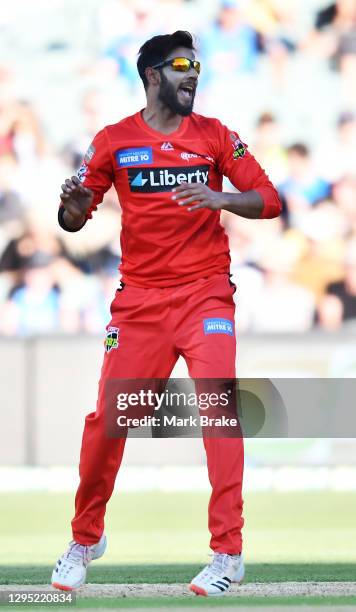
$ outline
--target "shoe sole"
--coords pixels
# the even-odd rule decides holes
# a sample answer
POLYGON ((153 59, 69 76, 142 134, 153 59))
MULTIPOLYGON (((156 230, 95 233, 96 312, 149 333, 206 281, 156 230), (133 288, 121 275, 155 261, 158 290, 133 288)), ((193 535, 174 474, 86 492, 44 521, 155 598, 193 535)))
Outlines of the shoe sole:
POLYGON ((60 590, 67 591, 71 591, 76 590, 74 589, 78 587, 73 587, 62 585, 58 583, 52 583, 52 587, 53 587, 60 590))
POLYGON ((199 587, 193 584, 192 583, 189 587, 190 590, 198 596, 209 597, 220 597, 225 595, 228 589, 227 590, 223 592, 211 593, 210 594, 205 590, 201 587, 199 587))
POLYGON ((208 595, 208 594, 204 589, 193 584, 189 584, 189 589, 197 595, 207 597, 208 595))
MULTIPOLYGON (((215 593, 210 593, 210 594, 204 589, 192 583, 189 585, 189 589, 198 596, 209 597, 213 596, 213 597, 217 596, 217 597, 225 595, 227 591, 215 593)), ((243 583, 244 577, 241 580, 237 581, 233 581, 234 584, 238 584, 239 586, 243 583)))

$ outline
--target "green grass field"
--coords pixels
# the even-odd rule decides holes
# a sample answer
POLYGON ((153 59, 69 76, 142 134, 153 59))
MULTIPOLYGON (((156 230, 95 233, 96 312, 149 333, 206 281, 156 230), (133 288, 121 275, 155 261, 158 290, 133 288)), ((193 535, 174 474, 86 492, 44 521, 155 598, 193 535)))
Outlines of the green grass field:
MULTIPOLYGON (((251 493, 245 496, 244 552, 248 563, 356 563, 356 493, 301 492, 297 493, 251 493)), ((149 493, 114 494, 108 508, 106 528, 109 538, 108 550, 105 556, 105 564, 130 564, 205 563, 209 549, 209 534, 207 528, 207 509, 208 495, 187 493, 149 493)), ((41 493, 0 494, 0 566, 23 565, 29 564, 38 566, 52 564, 71 538, 70 523, 73 512, 73 495, 41 493)))
MULTIPOLYGON (((271 493, 250 493, 245 496, 245 510, 244 547, 247 569, 246 582, 321 581, 356 581, 356 494, 323 492, 271 493)), ((187 583, 208 559, 209 547, 209 534, 207 528, 207 509, 208 495, 187 493, 128 493, 114 495, 109 506, 106 523, 109 545, 104 558, 91 566, 88 575, 89 583, 131 583, 144 582, 187 583)), ((0 584, 41 584, 48 582, 53 564, 71 539, 70 522, 73 511, 73 496, 65 494, 33 493, 0 494, 0 584)), ((120 607, 154 606, 153 600, 120 601, 120 607)), ((217 605, 214 599, 189 598, 189 606, 217 605)), ((338 604, 345 603, 356 605, 356 598, 337 598, 338 604)), ((176 601, 173 597, 169 602, 170 607, 177 604, 188 605, 186 600, 176 601)), ((112 607, 113 601, 100 600, 100 607, 112 607)), ((288 603, 300 603, 306 598, 289 598, 288 603)), ((318 605, 320 598, 307 598, 308 603, 318 605)), ((168 607, 167 599, 156 602, 157 606, 168 607)), ((232 605, 230 600, 224 598, 224 606, 232 605)), ((92 599, 89 607, 99 607, 99 602, 95 606, 92 599)), ((254 602, 239 600, 240 605, 254 602)), ((323 606, 330 601, 322 598, 323 606)), ((84 607, 81 600, 76 606, 84 607)), ((268 601, 272 606, 279 602, 268 601)), ((281 597, 279 603, 286 603, 281 597)))
MULTIPOLYGON (((355 610, 356 598, 346 597, 340 597, 335 604, 335 598, 329 598, 313 597, 307 598, 270 598, 267 603, 265 598, 257 598, 253 601, 248 598, 240 597, 237 604, 235 599, 213 598, 208 599, 197 597, 198 598, 181 599, 175 598, 158 600, 154 598, 137 600, 132 599, 128 599, 120 601, 113 599, 102 599, 94 598, 90 600, 78 600, 74 606, 62 606, 61 609, 68 610, 97 610, 128 609, 132 610, 153 609, 168 609, 172 612, 183 610, 189 611, 199 608, 208 608, 212 609, 231 608, 237 609, 242 612, 247 608, 255 607, 272 610, 276 609, 289 611, 291 606, 293 606, 293 610, 302 608, 303 612, 309 610, 309 607, 330 608, 335 609, 337 605, 337 609, 345 606, 347 610, 355 610)), ((52 605, 44 609, 42 606, 32 606, 35 610, 43 609, 47 612, 54 609, 58 610, 58 606, 52 605)), ((29 610, 29 606, 16 606, 16 610, 29 610)), ((6 607, 2 607, 2 610, 9 610, 14 608, 6 607)))
MULTIPOLYGON (((120 602, 119 607, 117 601, 108 599, 104 600, 93 599, 89 601, 77 601, 76 607, 82 609, 98 609, 102 608, 106 609, 115 608, 133 609, 142 608, 164 609, 181 608, 185 609, 196 608, 217 608, 226 607, 230 608, 232 607, 241 609, 241 606, 247 607, 263 607, 267 606, 265 598, 257 598, 253 601, 248 598, 239 598, 238 607, 235 599, 230 599, 212 598, 208 599, 197 597, 198 598, 180 599, 176 598, 160 600, 154 599, 144 599, 138 603, 137 600, 128 600, 120 602)), ((278 606, 305 606, 307 604, 311 606, 335 606, 335 598, 323 598, 319 597, 301 598, 287 598, 277 597, 268 599, 268 606, 274 608, 278 606)), ((337 606, 356 606, 356 598, 346 597, 341 597, 337 599, 337 606)))

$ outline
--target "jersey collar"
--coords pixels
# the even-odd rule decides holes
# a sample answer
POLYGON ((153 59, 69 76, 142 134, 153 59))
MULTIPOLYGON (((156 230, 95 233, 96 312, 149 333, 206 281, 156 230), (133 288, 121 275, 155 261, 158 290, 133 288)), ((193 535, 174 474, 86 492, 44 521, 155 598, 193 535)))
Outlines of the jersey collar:
POLYGON ((142 113, 144 109, 142 109, 138 112, 137 112, 135 117, 140 127, 151 135, 155 137, 161 139, 166 139, 165 140, 174 138, 179 137, 186 131, 189 119, 189 116, 183 117, 181 122, 178 128, 172 132, 168 133, 164 133, 153 129, 144 121, 142 113))

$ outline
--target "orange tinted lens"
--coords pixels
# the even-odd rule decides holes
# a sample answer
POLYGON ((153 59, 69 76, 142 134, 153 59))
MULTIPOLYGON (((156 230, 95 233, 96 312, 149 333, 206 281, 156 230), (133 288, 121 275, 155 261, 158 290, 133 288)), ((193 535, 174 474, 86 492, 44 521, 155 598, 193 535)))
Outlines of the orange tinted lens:
POLYGON ((194 61, 193 63, 195 71, 196 69, 197 74, 200 74, 201 66, 199 61, 194 61))
POLYGON ((179 71, 189 71, 190 67, 190 63, 188 59, 186 58, 175 58, 172 63, 172 66, 174 70, 179 71))

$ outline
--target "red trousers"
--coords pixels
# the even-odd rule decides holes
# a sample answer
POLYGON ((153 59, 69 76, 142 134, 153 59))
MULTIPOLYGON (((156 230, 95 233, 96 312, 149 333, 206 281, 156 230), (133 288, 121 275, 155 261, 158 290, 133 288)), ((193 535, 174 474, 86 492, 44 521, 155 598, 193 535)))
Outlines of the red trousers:
MULTIPOLYGON (((86 416, 81 450, 79 471, 80 481, 75 500, 75 516, 72 521, 73 539, 81 544, 90 545, 98 542, 103 532, 106 505, 112 494, 117 473, 122 460, 126 438, 113 439, 107 436, 105 430, 105 382, 110 379, 131 378, 169 378, 174 366, 180 355, 186 360, 190 378, 235 378, 236 340, 234 326, 235 307, 233 297, 235 288, 230 282, 228 274, 223 273, 174 287, 145 289, 127 285, 117 291, 111 306, 112 319, 107 328, 107 344, 101 373, 96 411, 86 416)), ((203 440, 206 453, 209 478, 212 488, 208 511, 211 537, 210 546, 213 551, 232 554, 240 554, 242 547, 242 489, 244 454, 242 437, 210 437, 204 436, 203 440)))

